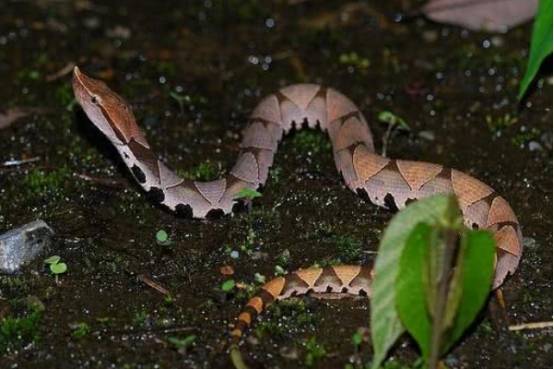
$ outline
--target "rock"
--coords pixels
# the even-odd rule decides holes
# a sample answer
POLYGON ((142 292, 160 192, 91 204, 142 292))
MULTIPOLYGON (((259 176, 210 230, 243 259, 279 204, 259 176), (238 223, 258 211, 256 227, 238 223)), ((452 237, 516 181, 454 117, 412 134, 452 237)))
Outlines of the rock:
POLYGON ((32 260, 41 253, 43 249, 49 245, 51 238, 54 233, 52 229, 42 220, 37 220, 12 230, 0 235, 0 272, 11 274, 18 272, 22 265, 32 260))

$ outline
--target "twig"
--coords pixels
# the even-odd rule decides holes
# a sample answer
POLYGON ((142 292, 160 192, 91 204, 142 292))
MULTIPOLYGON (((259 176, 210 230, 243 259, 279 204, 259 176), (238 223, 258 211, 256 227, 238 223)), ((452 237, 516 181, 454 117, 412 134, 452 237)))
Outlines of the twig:
POLYGON ((51 82, 60 78, 63 77, 68 74, 72 71, 76 64, 74 62, 70 62, 67 64, 62 68, 56 72, 52 74, 46 76, 45 79, 47 82, 51 82))
POLYGON ((116 189, 122 189, 126 187, 126 186, 122 181, 106 178, 91 176, 86 174, 78 173, 74 173, 74 175, 78 178, 95 183, 108 187, 116 189))
POLYGON ((17 166, 30 163, 35 162, 40 160, 40 157, 36 156, 38 157, 27 158, 29 159, 12 160, 4 161, 4 162, 0 164, 1 167, 8 167, 17 166))
POLYGON ((447 305, 448 291, 450 281, 448 277, 450 269, 457 255, 458 249, 456 232, 452 230, 446 230, 445 237, 445 248, 442 255, 440 275, 440 279, 438 283, 438 289, 437 293, 438 299, 435 303, 434 310, 432 314, 433 322, 431 330, 429 361, 429 369, 439 369, 439 360, 441 353, 441 341, 443 333, 443 322, 447 305))
POLYGON ((170 295, 170 292, 160 284, 154 281, 144 274, 137 275, 137 279, 144 283, 155 290, 166 296, 170 295))
POLYGON ((549 328, 553 327, 553 322, 551 321, 544 321, 542 322, 538 322, 524 323, 513 325, 511 325, 507 328, 511 331, 517 331, 531 329, 540 329, 549 328))
POLYGON ((390 122, 385 133, 383 136, 382 141, 382 153, 381 155, 386 157, 387 151, 388 141, 392 132, 393 128, 394 128, 395 124, 391 123, 390 122))

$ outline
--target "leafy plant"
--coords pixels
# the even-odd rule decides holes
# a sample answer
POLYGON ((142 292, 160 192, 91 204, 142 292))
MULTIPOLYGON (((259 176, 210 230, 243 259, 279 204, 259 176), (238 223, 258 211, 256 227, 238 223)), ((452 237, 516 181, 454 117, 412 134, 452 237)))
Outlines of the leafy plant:
POLYGON ((81 338, 85 336, 90 333, 90 326, 85 322, 79 322, 77 323, 76 323, 71 326, 72 330, 72 336, 76 338, 81 338))
POLYGON ((163 246, 168 246, 172 244, 171 239, 170 239, 168 234, 165 230, 161 229, 162 230, 158 230, 156 234, 156 240, 157 244, 163 246))
POLYGON ((0 320, 0 354, 17 350, 26 345, 39 339, 39 325, 42 314, 38 310, 34 310, 24 317, 17 317, 7 316, 0 320))
POLYGON ((172 336, 167 339, 169 343, 171 343, 176 349, 181 350, 187 349, 189 347, 193 345, 196 340, 196 335, 189 335, 183 338, 177 337, 172 336))
POLYGON ((383 123, 388 125, 387 129, 382 139, 383 144, 382 155, 385 156, 387 151, 388 142, 390 137, 394 130, 410 131, 410 126, 400 117, 389 111, 381 111, 378 115, 378 120, 383 123))
POLYGON ((439 357, 447 351, 473 320, 481 308, 489 293, 493 272, 494 242, 489 233, 482 231, 468 231, 463 233, 460 242, 456 242, 457 232, 451 229, 440 228, 421 223, 414 230, 408 239, 400 260, 400 267, 396 287, 396 299, 397 309, 402 322, 408 331, 416 340, 430 368, 436 368, 439 357))
POLYGON ((538 9, 535 18, 532 32, 529 57, 525 74, 520 83, 518 98, 521 99, 525 94, 536 75, 542 63, 547 56, 552 54, 553 48, 552 40, 553 18, 553 9, 552 0, 540 0, 538 9))
POLYGON ((411 204, 395 216, 384 233, 375 265, 375 278, 372 285, 371 314, 371 331, 374 350, 373 368, 378 368, 390 348, 406 329, 416 339, 427 362, 434 368, 439 357, 447 351, 474 319, 488 295, 493 272, 494 242, 489 234, 483 231, 470 231, 463 226, 461 214, 454 195, 436 195, 411 204))
POLYGON ((324 346, 320 344, 316 341, 315 337, 311 337, 310 339, 305 342, 306 354, 304 361, 305 365, 309 367, 313 366, 317 361, 323 358, 328 354, 324 346))
POLYGON ((235 287, 236 284, 234 280, 233 279, 229 279, 225 281, 224 281, 221 286, 221 290, 226 293, 232 291, 235 287))
POLYGON ((235 196, 234 198, 237 199, 241 199, 252 200, 255 198, 260 197, 263 195, 261 193, 253 189, 245 187, 246 188, 241 189, 235 196))
POLYGON ((44 263, 49 265, 49 269, 51 273, 55 276, 56 284, 58 281, 58 275, 65 273, 67 271, 67 267, 66 263, 62 262, 60 256, 56 255, 54 255, 44 260, 44 263))

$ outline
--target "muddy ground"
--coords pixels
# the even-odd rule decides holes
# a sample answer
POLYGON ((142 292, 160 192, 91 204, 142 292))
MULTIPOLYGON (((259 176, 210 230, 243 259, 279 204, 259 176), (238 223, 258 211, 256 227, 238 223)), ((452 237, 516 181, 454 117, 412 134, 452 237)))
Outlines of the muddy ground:
MULTIPOLYGON (((509 331, 508 325, 552 320, 552 70, 545 70, 525 101, 518 106, 517 87, 525 68, 530 24, 501 35, 472 32, 418 18, 395 24, 392 14, 415 7, 403 2, 284 1, 259 3, 251 0, 176 2, 132 1, 42 1, 2 1, 0 16, 0 106, 48 108, 43 114, 33 114, 0 131, 0 161, 38 157, 38 161, 14 167, 0 166, 0 232, 39 218, 45 220, 57 233, 50 249, 16 276, 0 276, 0 368, 230 368, 225 349, 229 324, 264 277, 317 263, 372 263, 381 233, 393 213, 370 205, 347 190, 335 170, 330 147, 323 133, 303 130, 284 140, 262 197, 254 201, 253 211, 214 221, 181 220, 147 200, 108 143, 90 123, 73 100, 69 74, 56 73, 72 63, 109 84, 131 102, 153 148, 169 163, 189 178, 215 178, 233 166, 246 117, 263 96, 287 84, 310 81, 336 87, 358 104, 370 123, 380 151, 386 126, 376 119, 385 110, 403 118, 412 130, 391 135, 387 150, 391 157, 435 162, 466 171, 488 183, 509 200, 521 222, 526 246, 518 273, 504 284, 505 311, 493 298, 473 328, 444 361, 451 368, 551 368, 552 329, 509 331), (69 269, 55 279, 42 261, 49 255, 59 255, 69 269), (239 289, 223 292, 220 266, 232 266, 239 289), (172 244, 164 247, 155 241, 158 230, 168 231, 172 244), (167 297, 142 281, 152 280, 171 292, 167 297)), ((369 313, 366 299, 332 301, 303 298, 274 306, 257 324, 242 349, 254 366, 277 368, 318 367, 327 368, 360 367, 371 360, 370 344, 364 341, 360 351, 351 343, 354 332, 367 330, 369 313)), ((386 368, 417 368, 417 348, 405 337, 392 353, 386 368)))

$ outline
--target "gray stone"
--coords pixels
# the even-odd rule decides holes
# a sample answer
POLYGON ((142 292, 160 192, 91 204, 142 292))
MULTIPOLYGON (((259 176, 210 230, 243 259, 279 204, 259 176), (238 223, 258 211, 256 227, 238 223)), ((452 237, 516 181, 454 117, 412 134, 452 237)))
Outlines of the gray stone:
POLYGON ((42 220, 37 220, 12 230, 0 235, 0 272, 11 274, 17 272, 23 264, 32 260, 37 256, 49 245, 51 238, 54 233, 52 229, 42 220))

